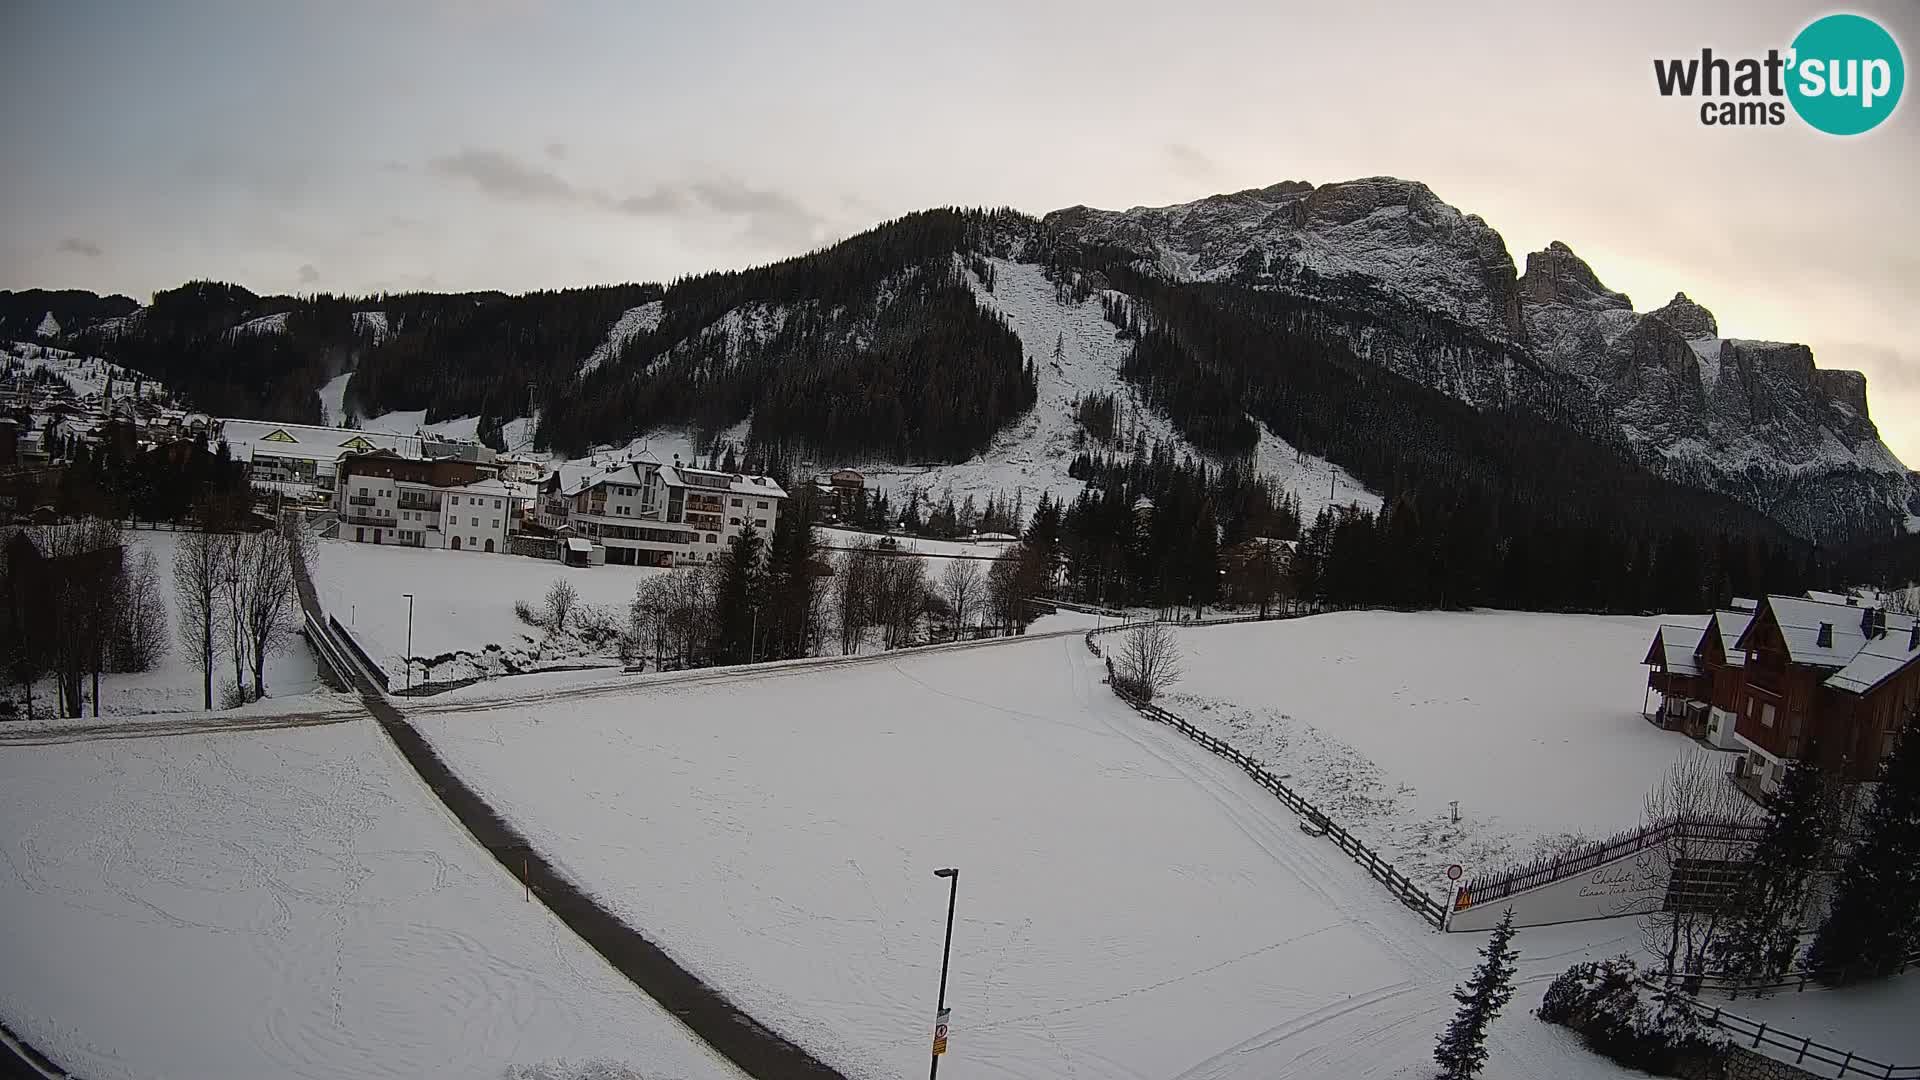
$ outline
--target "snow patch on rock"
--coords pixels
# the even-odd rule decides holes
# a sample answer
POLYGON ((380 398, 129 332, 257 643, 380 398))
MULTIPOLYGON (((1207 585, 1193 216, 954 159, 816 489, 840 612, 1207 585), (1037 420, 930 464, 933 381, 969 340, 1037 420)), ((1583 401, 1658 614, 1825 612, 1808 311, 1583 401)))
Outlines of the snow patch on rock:
POLYGON ((578 377, 583 379, 614 357, 636 336, 656 330, 660 323, 664 308, 663 301, 656 300, 626 310, 610 327, 606 337, 580 365, 578 377))

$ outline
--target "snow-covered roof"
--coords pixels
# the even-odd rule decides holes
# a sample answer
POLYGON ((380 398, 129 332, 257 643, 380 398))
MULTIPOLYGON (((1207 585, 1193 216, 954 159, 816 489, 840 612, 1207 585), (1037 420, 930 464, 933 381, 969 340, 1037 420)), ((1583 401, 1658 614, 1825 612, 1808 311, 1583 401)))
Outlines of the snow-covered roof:
MULTIPOLYGON (((1794 597, 1771 595, 1765 598, 1786 643, 1791 663, 1839 669, 1849 664, 1868 642, 1862 626, 1866 606, 1794 597), (1832 627, 1825 645, 1820 642, 1822 625, 1832 627)), ((1889 614, 1885 616, 1889 633, 1906 633, 1912 625, 1912 617, 1889 614)))
POLYGON ((1815 590, 1809 590, 1806 594, 1806 599, 1827 604, 1846 605, 1850 602, 1847 595, 1815 590))
POLYGON ((663 467, 660 471, 668 483, 692 488, 729 491, 734 494, 749 495, 764 498, 787 498, 787 492, 770 477, 727 473, 682 465, 677 467, 663 467))
POLYGON ((581 553, 590 553, 593 545, 589 539, 575 537, 567 539, 567 546, 570 551, 581 553))
POLYGON ((1661 645, 1667 671, 1676 674, 1695 675, 1700 674, 1694 654, 1705 633, 1705 629, 1674 624, 1662 624, 1657 633, 1661 645))
POLYGON ((1888 679, 1920 657, 1920 634, 1915 634, 1911 618, 1905 619, 1906 627, 1896 629, 1894 616, 1889 616, 1887 632, 1868 640, 1850 662, 1826 680, 1825 686, 1861 695, 1888 679))
POLYGON ((1751 613, 1757 611, 1758 601, 1750 598, 1734 597, 1730 602, 1730 608, 1751 613))
POLYGON ((240 419, 222 419, 218 421, 220 437, 228 443, 231 455, 238 461, 248 461, 256 455, 331 462, 346 453, 371 449, 388 450, 409 457, 422 456, 421 440, 417 436, 388 434, 360 430, 240 419))
POLYGON ((543 481, 543 486, 557 478, 559 493, 569 496, 577 494, 602 481, 639 484, 642 480, 642 469, 648 466, 659 468, 661 464, 649 454, 642 452, 637 454, 613 459, 595 459, 564 461, 551 468, 543 481))
POLYGON ((1727 665, 1737 667, 1744 666, 1745 653, 1735 646, 1753 620, 1756 611, 1750 610, 1721 610, 1714 612, 1711 624, 1718 632, 1727 665))

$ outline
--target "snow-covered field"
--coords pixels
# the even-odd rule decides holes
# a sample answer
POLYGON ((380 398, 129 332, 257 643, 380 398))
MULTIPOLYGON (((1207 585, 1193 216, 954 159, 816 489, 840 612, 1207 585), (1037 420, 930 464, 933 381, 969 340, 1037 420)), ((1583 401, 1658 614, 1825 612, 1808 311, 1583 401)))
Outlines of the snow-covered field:
MULTIPOLYGON (((350 628, 363 647, 396 678, 404 677, 409 605, 403 594, 413 592, 412 656, 427 658, 456 653, 483 654, 491 644, 503 656, 518 651, 517 666, 569 659, 563 654, 542 656, 534 646, 544 634, 515 617, 514 602, 521 599, 538 610, 553 581, 564 579, 574 586, 582 603, 611 608, 622 623, 640 579, 666 570, 611 565, 574 569, 553 561, 510 555, 430 549, 413 549, 339 541, 316 542, 312 567, 316 589, 325 611, 350 628)), ((477 669, 473 660, 454 660, 434 668, 435 679, 461 678, 489 668, 490 661, 481 655, 477 669)))
POLYGON ((521 890, 436 804, 370 720, 291 731, 154 738, 0 750, 0 1017, 63 1067, 90 1080, 172 1077, 501 1077, 544 1066, 541 1077, 724 1077, 737 1075, 521 890), (615 1063, 633 1072, 592 1071, 591 1062, 615 1063))
MULTIPOLYGON (((1891 1066, 1920 1067, 1920 1033, 1913 1020, 1920 1015, 1920 974, 1909 974, 1879 983, 1831 991, 1794 991, 1791 987, 1764 998, 1743 997, 1735 1001, 1711 994, 1703 998, 1709 1006, 1723 1006, 1727 1011, 1797 1037, 1807 1038, 1891 1066)), ((1783 1054, 1775 1047, 1770 1053, 1779 1058, 1783 1054)))
POLYGON ((1270 769, 1349 828, 1379 846, 1416 880, 1445 897, 1444 867, 1460 861, 1470 876, 1575 833, 1598 837, 1640 825, 1644 795, 1680 755, 1708 752, 1680 734, 1661 731, 1640 717, 1647 672, 1639 663, 1660 619, 1478 611, 1470 613, 1352 612, 1287 621, 1193 628, 1179 632, 1185 677, 1160 704, 1266 761, 1270 769), (1462 821, 1449 820, 1456 799, 1462 821))
MULTIPOLYGON (((205 707, 201 673, 180 643, 172 565, 177 535, 170 531, 133 530, 124 533, 127 563, 130 567, 143 550, 153 552, 157 566, 160 596, 166 608, 167 649, 155 668, 145 673, 102 674, 100 711, 103 717, 198 711, 205 707)), ((323 689, 309 646, 294 636, 283 650, 269 657, 264 671, 268 696, 275 699, 307 695, 323 689)), ((218 657, 215 673, 215 706, 220 706, 222 689, 234 681, 230 657, 218 657)), ((55 699, 52 680, 41 680, 35 688, 35 713, 42 716, 55 699)), ((90 677, 85 690, 91 694, 90 677)))
MULTIPOLYGON (((1101 668, 1076 635, 843 666, 639 685, 631 692, 509 702, 425 702, 408 711, 450 763, 588 890, 763 1019, 858 1078, 914 1075, 926 1062, 947 892, 931 871, 947 864, 961 868, 951 981, 952 1049, 941 1070, 948 1077, 1424 1077, 1433 1037, 1454 1009, 1447 991, 1471 966, 1474 937, 1435 935, 1328 844, 1306 837, 1283 806, 1230 765, 1124 708, 1100 682, 1101 668)), ((1495 1028, 1491 1080, 1622 1075, 1525 1014, 1549 978, 1573 959, 1619 951, 1634 934, 1624 923, 1525 932, 1521 996, 1495 1028)))

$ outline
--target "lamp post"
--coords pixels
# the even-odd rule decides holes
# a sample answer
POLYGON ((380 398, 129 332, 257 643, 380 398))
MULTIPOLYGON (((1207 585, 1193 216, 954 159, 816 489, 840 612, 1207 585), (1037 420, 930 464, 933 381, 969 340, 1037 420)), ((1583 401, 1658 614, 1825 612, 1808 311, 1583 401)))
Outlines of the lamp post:
POLYGON ((939 1057, 945 1052, 945 1024, 947 1012, 944 1001, 948 972, 957 888, 958 869, 950 867, 935 870, 936 878, 947 878, 950 883, 949 903, 937 1007, 935 1040, 931 1057, 930 1080, 937 1078, 939 1057))
POLYGON ((410 693, 411 685, 412 648, 411 644, 414 600, 414 594, 407 593, 402 595, 408 600, 408 616, 405 663, 406 667, 406 688, 410 693))

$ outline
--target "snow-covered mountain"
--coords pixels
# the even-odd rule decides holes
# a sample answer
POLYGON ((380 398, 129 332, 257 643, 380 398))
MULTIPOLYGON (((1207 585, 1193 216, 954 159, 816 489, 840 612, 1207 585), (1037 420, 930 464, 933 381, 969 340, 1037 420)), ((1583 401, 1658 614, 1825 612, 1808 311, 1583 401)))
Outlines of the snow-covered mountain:
POLYGON ((1655 312, 1635 312, 1628 297, 1605 287, 1590 267, 1561 242, 1526 257, 1525 273, 1517 273, 1502 236, 1480 218, 1449 206, 1420 182, 1376 177, 1318 186, 1293 181, 1171 206, 1113 211, 1076 207, 1048 214, 1043 225, 1080 249, 1115 248, 1138 253, 1138 265, 1172 281, 1235 282, 1310 296, 1373 316, 1350 323, 1356 350, 1415 380, 1477 405, 1527 400, 1621 438, 1645 465, 1671 478, 1734 496, 1807 535, 1876 530, 1919 509, 1912 474, 1885 448, 1868 414, 1863 374, 1817 368, 1807 346, 1722 337, 1714 316, 1682 295, 1655 312), (1441 341, 1431 331, 1434 316, 1453 324, 1441 341))

